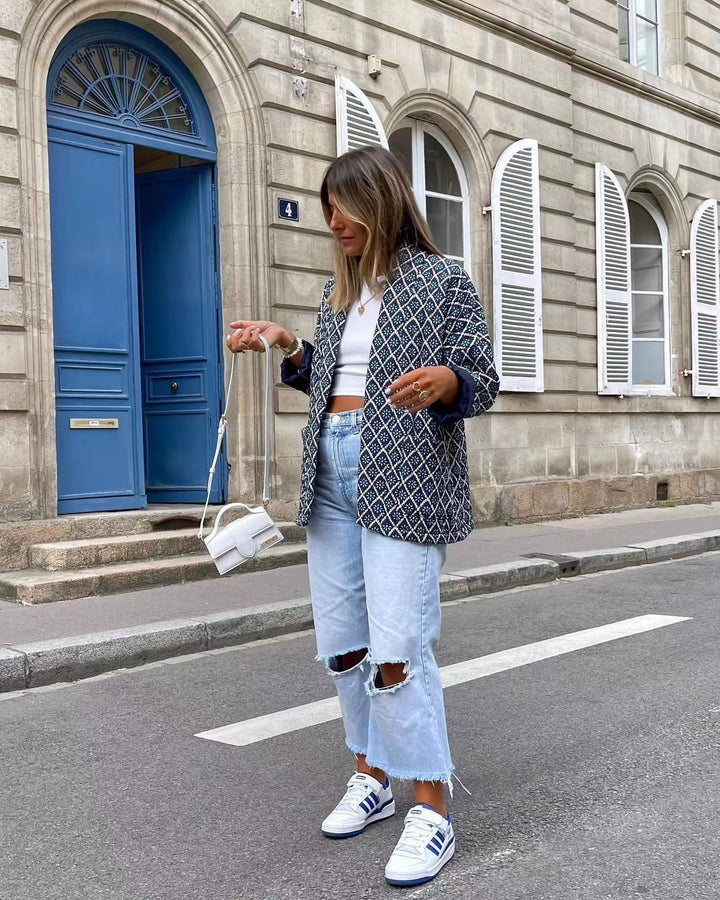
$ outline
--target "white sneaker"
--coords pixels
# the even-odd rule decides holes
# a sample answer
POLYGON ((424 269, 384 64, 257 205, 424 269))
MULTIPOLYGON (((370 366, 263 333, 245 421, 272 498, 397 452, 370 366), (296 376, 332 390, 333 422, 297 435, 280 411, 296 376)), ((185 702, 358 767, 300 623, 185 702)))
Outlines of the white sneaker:
POLYGON ((322 833, 331 838, 345 838, 360 834, 367 825, 394 815, 395 805, 389 780, 387 777, 384 785, 367 773, 355 773, 347 783, 348 790, 333 811, 322 823, 322 833))
POLYGON ((450 818, 445 818, 430 807, 422 803, 411 808, 406 817, 404 831, 389 860, 385 870, 385 877, 389 884, 406 886, 420 884, 432 879, 450 859, 454 855, 455 845, 454 833, 450 818))

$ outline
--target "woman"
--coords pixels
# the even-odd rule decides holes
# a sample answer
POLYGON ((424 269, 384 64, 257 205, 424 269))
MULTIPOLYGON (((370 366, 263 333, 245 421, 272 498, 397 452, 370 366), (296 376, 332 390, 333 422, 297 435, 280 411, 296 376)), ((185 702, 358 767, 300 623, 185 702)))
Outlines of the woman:
POLYGON ((392 153, 374 146, 345 153, 328 168, 320 192, 325 218, 336 239, 335 277, 326 282, 312 344, 299 340, 277 322, 236 321, 226 343, 232 351, 263 350, 258 334, 283 351, 282 381, 310 395, 309 420, 304 432, 299 524, 307 526, 308 563, 318 651, 337 687, 348 747, 355 753, 357 764, 344 797, 321 825, 328 837, 350 837, 395 812, 389 777, 414 780, 416 801, 384 873, 391 884, 409 885, 431 880, 454 853, 454 833, 443 795, 452 773, 440 677, 434 654, 440 628, 439 578, 448 542, 463 540, 473 528, 463 419, 490 409, 499 388, 482 307, 468 275, 456 263, 443 258, 433 242, 404 171, 392 153))

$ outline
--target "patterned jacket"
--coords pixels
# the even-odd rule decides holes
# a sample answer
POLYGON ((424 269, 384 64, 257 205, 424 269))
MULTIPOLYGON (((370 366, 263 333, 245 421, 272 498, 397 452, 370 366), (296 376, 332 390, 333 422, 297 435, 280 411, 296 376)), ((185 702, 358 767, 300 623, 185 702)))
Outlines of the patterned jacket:
MULTIPOLYGON (((488 410, 495 400, 499 386, 482 305, 467 273, 456 262, 406 246, 399 251, 397 264, 386 284, 370 353, 365 393, 358 477, 358 524, 390 537, 421 543, 445 543, 463 540, 474 528, 463 417, 476 416, 488 410), (403 374, 422 366, 446 365, 457 373, 461 391, 453 408, 437 403, 417 414, 393 407, 386 399, 385 388, 403 374)), ((336 312, 326 301, 334 285, 332 279, 326 284, 317 318, 314 345, 303 341, 305 353, 299 367, 285 360, 281 374, 285 383, 310 395, 308 424, 303 430, 303 454, 298 524, 307 525, 311 512, 321 418, 327 405, 346 313, 336 312)))

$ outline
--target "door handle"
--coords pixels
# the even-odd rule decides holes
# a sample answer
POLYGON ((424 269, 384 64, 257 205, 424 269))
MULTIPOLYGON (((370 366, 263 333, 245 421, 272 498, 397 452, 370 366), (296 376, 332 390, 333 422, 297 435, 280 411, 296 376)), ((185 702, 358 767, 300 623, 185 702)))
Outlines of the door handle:
POLYGON ((179 386, 177 382, 172 382, 170 385, 171 390, 174 392, 178 390, 179 386))

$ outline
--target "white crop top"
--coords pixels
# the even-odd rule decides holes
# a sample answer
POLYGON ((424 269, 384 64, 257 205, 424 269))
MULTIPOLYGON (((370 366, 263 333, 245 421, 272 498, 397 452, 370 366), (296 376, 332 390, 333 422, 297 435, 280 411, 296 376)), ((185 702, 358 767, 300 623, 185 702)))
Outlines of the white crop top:
POLYGON ((348 312, 338 352, 330 395, 364 396, 367 371, 371 345, 381 306, 382 296, 380 292, 373 295, 367 285, 363 285, 360 299, 354 303, 348 312), (364 311, 360 315, 359 308, 364 305, 364 311))

